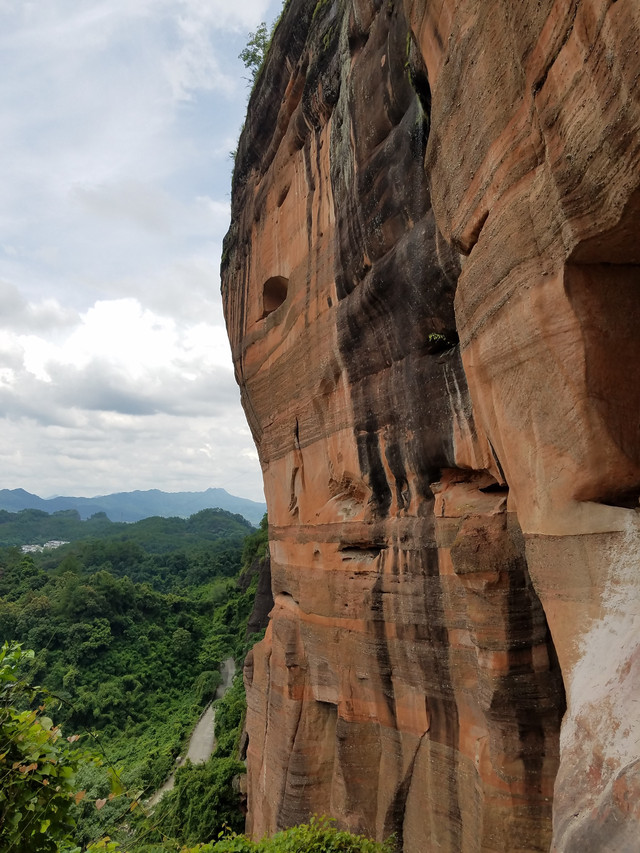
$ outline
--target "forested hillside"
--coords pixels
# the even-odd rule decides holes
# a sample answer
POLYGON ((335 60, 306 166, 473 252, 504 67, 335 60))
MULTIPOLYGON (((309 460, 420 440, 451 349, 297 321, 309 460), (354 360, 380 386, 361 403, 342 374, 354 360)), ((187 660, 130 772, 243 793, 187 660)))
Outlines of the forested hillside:
POLYGON ((25 509, 15 513, 0 509, 0 546, 42 545, 51 540, 74 541, 92 539, 118 541, 134 541, 144 546, 147 551, 154 553, 165 550, 176 550, 181 547, 203 546, 212 541, 236 535, 242 538, 254 528, 243 516, 218 509, 204 509, 185 519, 178 517, 150 517, 135 523, 113 522, 102 512, 97 513, 83 521, 76 510, 60 510, 51 514, 39 509, 25 509))
MULTIPOLYGON (((94 535, 44 553, 22 554, 17 547, 0 549, 0 640, 20 643, 35 652, 27 671, 29 682, 39 684, 59 699, 54 718, 66 734, 77 735, 104 757, 103 766, 83 765, 77 782, 86 794, 77 804, 76 841, 88 844, 108 831, 118 836, 125 791, 130 793, 123 807, 145 799, 166 779, 203 708, 211 701, 220 679, 219 666, 228 655, 241 662, 248 644, 245 625, 252 608, 257 579, 241 587, 236 583, 243 563, 250 564, 267 539, 265 524, 257 532, 242 518, 220 510, 205 510, 186 520, 153 518, 130 525, 119 525, 100 519, 76 523, 94 535), (118 796, 108 800, 115 778, 118 796), (106 798, 100 810, 94 804, 106 798)), ((245 701, 240 679, 227 700, 232 709, 222 716, 222 728, 227 730, 222 784, 227 798, 223 819, 238 830, 243 825, 238 796, 231 793, 231 780, 243 767, 230 757, 245 701)), ((170 815, 171 796, 157 820, 171 825, 172 836, 182 841, 183 827, 170 815)), ((28 510, 29 525, 49 526, 54 518, 28 510)), ((213 814, 211 832, 221 829, 222 819, 213 814)), ((143 849, 129 837, 127 850, 143 849)), ((163 832, 155 832, 155 842, 161 843, 163 832)))

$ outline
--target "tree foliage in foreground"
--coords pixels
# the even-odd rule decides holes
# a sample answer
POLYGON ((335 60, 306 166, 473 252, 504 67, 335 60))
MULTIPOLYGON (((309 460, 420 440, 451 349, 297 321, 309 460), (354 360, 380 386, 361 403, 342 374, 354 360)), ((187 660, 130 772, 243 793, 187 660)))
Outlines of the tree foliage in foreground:
POLYGON ((51 699, 21 679, 18 669, 33 656, 33 652, 23 652, 20 645, 5 643, 0 650, 0 848, 5 851, 14 850, 23 853, 56 853, 66 839, 70 844, 75 823, 73 812, 76 800, 76 775, 81 764, 94 760, 74 746, 77 736, 64 738, 60 729, 47 714, 51 699), (43 702, 34 709, 28 707, 37 696, 43 702))

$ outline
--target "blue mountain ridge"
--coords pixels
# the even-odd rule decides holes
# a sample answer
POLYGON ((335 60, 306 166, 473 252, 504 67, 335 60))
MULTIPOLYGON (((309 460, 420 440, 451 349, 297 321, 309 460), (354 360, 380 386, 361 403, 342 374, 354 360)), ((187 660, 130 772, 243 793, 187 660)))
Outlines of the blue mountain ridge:
POLYGON ((218 508, 241 515, 254 525, 258 524, 266 511, 266 504, 235 496, 220 488, 210 488, 201 492, 165 492, 155 489, 144 491, 123 492, 89 498, 84 497, 62 496, 46 499, 20 489, 0 489, 0 508, 14 513, 24 509, 37 509, 49 513, 72 509, 77 510, 83 520, 98 512, 104 512, 112 522, 133 522, 153 516, 186 518, 203 509, 218 508))

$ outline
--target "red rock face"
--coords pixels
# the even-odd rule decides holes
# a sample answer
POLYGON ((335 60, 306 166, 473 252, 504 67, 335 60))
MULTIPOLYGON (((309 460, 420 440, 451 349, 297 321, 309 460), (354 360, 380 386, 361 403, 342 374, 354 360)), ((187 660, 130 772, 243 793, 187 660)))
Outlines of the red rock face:
POLYGON ((436 18, 419 3, 407 3, 414 33, 422 48, 432 88, 432 129, 426 161, 438 226, 451 243, 467 255, 456 293, 456 320, 476 418, 495 451, 510 488, 510 499, 526 537, 529 569, 549 622, 567 690, 568 712, 563 727, 554 812, 554 850, 633 850, 640 836, 636 810, 624 806, 615 791, 637 791, 640 726, 638 711, 638 633, 640 610, 638 512, 640 432, 638 305, 640 146, 640 102, 638 98, 640 11, 636 2, 594 2, 493 4, 485 17, 474 3, 444 3, 436 18))
POLYGON ((638 287, 640 180, 638 6, 631 1, 558 3, 546 2, 307 2, 291 0, 251 99, 234 176, 232 224, 223 258, 223 297, 238 379, 262 464, 269 510, 274 607, 267 635, 247 661, 249 830, 258 837, 325 811, 346 827, 381 838, 393 833, 404 851, 636 850, 640 731, 637 703, 640 660, 637 499, 640 488, 638 287))

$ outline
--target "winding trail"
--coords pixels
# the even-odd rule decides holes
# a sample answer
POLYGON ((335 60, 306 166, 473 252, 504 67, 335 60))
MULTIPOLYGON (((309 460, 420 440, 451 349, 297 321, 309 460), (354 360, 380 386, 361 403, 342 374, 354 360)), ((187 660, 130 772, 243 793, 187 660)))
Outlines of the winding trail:
MULTIPOLYGON (((190 738, 186 755, 181 757, 176 764, 176 769, 184 765, 188 759, 194 764, 205 763, 212 754, 216 747, 215 728, 215 709, 212 701, 206 708, 195 726, 190 738)), ((223 697, 231 685, 236 669, 234 659, 229 657, 221 665, 222 682, 216 690, 213 702, 223 697)), ((175 770, 156 792, 148 800, 148 807, 154 807, 166 792, 172 790, 175 784, 175 770)))

